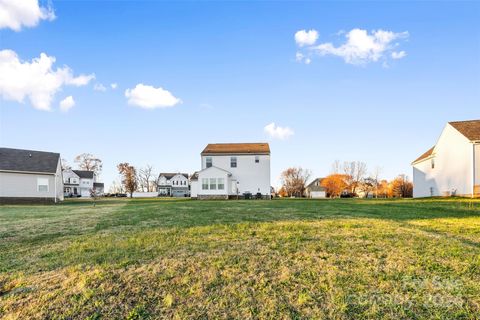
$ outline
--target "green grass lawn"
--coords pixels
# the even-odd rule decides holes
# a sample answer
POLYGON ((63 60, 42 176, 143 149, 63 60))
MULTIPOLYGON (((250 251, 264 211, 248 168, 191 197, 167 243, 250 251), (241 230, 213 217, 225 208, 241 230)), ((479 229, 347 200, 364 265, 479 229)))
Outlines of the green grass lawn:
POLYGON ((71 200, 57 206, 0 206, 0 319, 155 319, 160 318, 203 319, 480 319, 480 201, 452 199, 421 200, 329 200, 219 201, 109 199, 101 201, 94 207, 91 202, 71 200))

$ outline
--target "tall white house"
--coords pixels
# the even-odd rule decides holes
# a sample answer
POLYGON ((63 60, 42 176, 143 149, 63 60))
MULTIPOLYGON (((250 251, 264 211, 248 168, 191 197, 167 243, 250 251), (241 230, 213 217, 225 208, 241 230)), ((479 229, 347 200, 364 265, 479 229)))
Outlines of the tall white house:
POLYGON ((412 163, 413 169, 414 197, 451 196, 464 196, 469 197, 476 196, 480 196, 480 120, 473 120, 469 121, 460 121, 447 123, 442 132, 435 146, 431 148, 414 161, 412 163))
POLYGON ((189 187, 189 183, 188 174, 184 173, 160 173, 157 182, 157 186, 158 196, 175 197, 188 197, 190 192, 189 187))
POLYGON ((27 150, 6 148, 0 148, 0 203, 53 203, 64 200, 60 153, 55 153, 31 150, 27 150))
POLYGON ((201 170, 193 174, 191 178, 191 197, 201 199, 225 199, 237 197, 241 198, 252 197, 267 199, 271 199, 270 178, 270 148, 268 143, 224 143, 222 144, 208 144, 201 154, 201 170))
POLYGON ((63 171, 64 191, 64 197, 90 197, 93 189, 99 195, 103 195, 104 189, 104 184, 97 182, 97 177, 93 171, 81 170, 76 170, 68 169, 63 171))

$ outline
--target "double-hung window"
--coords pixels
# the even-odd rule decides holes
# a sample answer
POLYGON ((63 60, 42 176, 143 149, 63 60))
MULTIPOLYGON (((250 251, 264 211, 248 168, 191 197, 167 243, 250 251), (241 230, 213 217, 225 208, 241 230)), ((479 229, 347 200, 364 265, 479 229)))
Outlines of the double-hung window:
POLYGON ((231 157, 230 160, 230 164, 231 168, 236 168, 237 166, 237 157, 231 157))
POLYGON ((255 163, 259 163, 260 160, 258 155, 256 156, 255 157, 255 163))
POLYGON ((216 182, 216 178, 210 178, 210 190, 216 190, 217 188, 216 182))
POLYGON ((218 190, 223 190, 225 189, 224 178, 218 178, 217 180, 218 186, 218 190))
POLYGON ((208 182, 208 178, 203 178, 202 181, 202 190, 208 190, 208 186, 209 186, 208 182))
POLYGON ((49 190, 49 183, 48 178, 37 178, 37 188, 38 192, 48 192, 49 190))
POLYGON ((212 167, 212 158, 210 157, 206 157, 206 168, 212 167))

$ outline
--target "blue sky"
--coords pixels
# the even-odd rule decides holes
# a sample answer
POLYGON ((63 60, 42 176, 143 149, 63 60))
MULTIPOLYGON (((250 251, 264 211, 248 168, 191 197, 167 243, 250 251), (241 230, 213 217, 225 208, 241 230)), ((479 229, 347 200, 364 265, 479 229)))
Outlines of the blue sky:
POLYGON ((200 152, 207 143, 269 141, 272 152, 272 184, 276 185, 281 170, 290 166, 301 166, 312 170, 314 177, 329 174, 333 160, 364 160, 371 169, 380 165, 383 177, 391 178, 401 173, 411 174, 410 162, 434 144, 446 122, 480 118, 480 4, 476 2, 322 2, 204 2, 108 1, 52 1, 55 18, 47 17, 16 31, 5 25, 0 30, 0 50, 12 50, 21 63, 30 63, 42 53, 56 58, 52 71, 69 66, 72 77, 63 81, 49 103, 50 111, 41 110, 33 105, 27 93, 23 98, 12 98, 11 87, 0 79, 0 140, 2 146, 58 152, 72 164, 75 155, 85 152, 93 153, 104 161, 103 180, 108 185, 117 178, 116 163, 129 162, 137 166, 153 165, 157 172, 181 171, 191 173, 200 167, 200 152), (344 45, 350 30, 365 30, 370 37, 377 30, 389 31, 394 39, 373 53, 349 63, 344 45), (132 96, 138 83, 161 89, 164 94, 182 101, 172 106, 143 107, 130 103, 124 92, 129 89, 132 96), (319 36, 314 43, 296 43, 295 34, 301 30, 315 30, 319 36), (288 127, 294 134, 271 136, 263 129, 272 122, 284 129, 288 127), (67 111, 60 111, 59 102, 71 95, 76 104, 67 111), (301 53, 311 61, 297 61, 296 53, 301 53), (82 84, 78 76, 96 75, 82 84), (392 52, 403 55, 402 59, 392 59, 392 52), (106 91, 93 90, 101 84, 106 91), (331 42, 331 47, 320 45, 331 42))

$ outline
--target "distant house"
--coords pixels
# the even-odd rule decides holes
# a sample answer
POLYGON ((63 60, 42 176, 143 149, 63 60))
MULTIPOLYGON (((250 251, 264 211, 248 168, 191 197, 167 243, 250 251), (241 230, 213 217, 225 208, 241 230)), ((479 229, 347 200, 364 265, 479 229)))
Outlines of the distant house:
POLYGON ((326 188, 324 188, 321 184, 323 178, 317 178, 309 184, 306 188, 305 190, 305 194, 307 198, 326 198, 326 188))
POLYGON ((201 199, 227 199, 231 197, 237 197, 242 198, 251 196, 268 199, 271 199, 270 174, 270 149, 268 143, 228 143, 224 144, 208 144, 201 154, 201 170, 192 175, 191 180, 191 197, 201 199))
POLYGON ((157 186, 158 196, 175 197, 188 197, 190 194, 190 186, 189 181, 188 174, 184 173, 160 173, 157 182, 157 186))
POLYGON ((413 170, 413 180, 414 186, 413 197, 449 196, 453 195, 460 196, 480 196, 480 120, 473 120, 467 121, 450 122, 446 124, 436 144, 422 155, 412 162, 413 170))
POLYGON ((93 171, 79 170, 75 170, 70 169, 63 171, 64 191, 64 197, 90 197, 93 189, 97 195, 103 195, 104 191, 104 184, 96 181, 97 179, 95 174, 93 171))
POLYGON ((40 202, 52 203, 60 201, 63 201, 63 184, 61 166, 60 154, 56 153, 39 151, 5 148, 0 148, 0 203, 17 203, 40 202))

